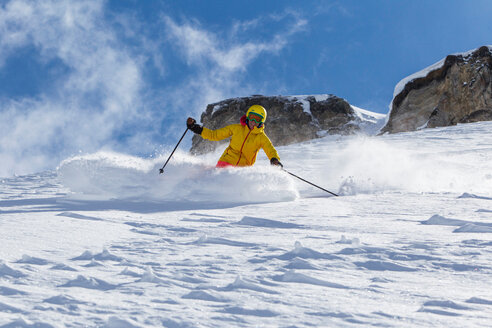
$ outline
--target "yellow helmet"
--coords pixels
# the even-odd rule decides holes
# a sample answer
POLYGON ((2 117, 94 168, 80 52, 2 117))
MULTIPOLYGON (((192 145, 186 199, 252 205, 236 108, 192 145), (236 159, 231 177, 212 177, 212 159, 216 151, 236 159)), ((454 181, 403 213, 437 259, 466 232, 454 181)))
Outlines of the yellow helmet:
POLYGON ((253 113, 261 117, 262 118, 260 123, 258 127, 261 127, 265 121, 267 116, 267 113, 265 108, 259 105, 252 105, 248 110, 246 114, 246 118, 249 119, 249 115, 252 113, 253 113))

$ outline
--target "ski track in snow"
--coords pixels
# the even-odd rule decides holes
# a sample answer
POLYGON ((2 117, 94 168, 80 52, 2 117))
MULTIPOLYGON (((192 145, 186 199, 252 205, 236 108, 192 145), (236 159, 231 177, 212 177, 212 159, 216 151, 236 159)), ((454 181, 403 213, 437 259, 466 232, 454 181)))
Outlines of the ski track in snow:
MULTIPOLYGON (((105 173, 120 172, 95 187, 105 187, 82 196, 71 194, 54 171, 2 180, 0 199, 0 327, 54 327, 65 326, 138 327, 161 326, 168 327, 333 326, 484 327, 492 323, 492 295, 490 291, 492 271, 492 193, 476 181, 490 182, 492 145, 482 138, 470 146, 470 138, 491 128, 491 123, 447 130, 438 129, 412 134, 386 137, 385 149, 395 144, 409 148, 420 143, 417 157, 431 164, 430 154, 437 149, 446 153, 439 156, 439 165, 453 173, 459 163, 467 176, 445 185, 439 172, 435 177, 441 191, 435 189, 416 192, 414 181, 374 179, 370 184, 365 178, 365 170, 354 169, 350 184, 345 177, 319 176, 316 182, 342 186, 347 191, 341 198, 328 197, 274 172, 271 178, 263 171, 249 171, 247 177, 234 172, 210 173, 204 179, 196 178, 195 166, 184 161, 176 164, 170 171, 180 168, 197 180, 189 187, 196 192, 206 187, 218 188, 220 184, 212 179, 224 178, 231 185, 218 194, 223 200, 209 201, 207 195, 197 194, 198 201, 187 200, 190 194, 179 183, 187 183, 188 177, 171 180, 177 195, 163 191, 164 202, 146 196, 158 183, 151 184, 151 190, 133 190, 120 199, 112 196, 135 179, 134 168, 111 171, 111 165, 103 164, 105 173), (288 188, 286 193, 272 189, 267 202, 258 197, 226 199, 233 188, 248 194, 251 175, 288 188), (475 154, 445 149, 446 142, 430 147, 444 132, 455 135, 459 146, 461 137, 467 140, 466 150, 477 149, 475 154), (107 182, 127 177, 111 188, 107 182), (470 157, 475 161, 475 168, 468 168, 470 157)), ((323 142, 318 141, 282 149, 288 161, 302 153, 312 157, 311 146, 323 147, 323 142)), ((308 177, 329 159, 305 158, 311 165, 304 170, 293 168, 308 177)), ((326 147, 336 149, 341 140, 327 138, 326 147)), ((342 151, 331 163, 345 159, 347 154, 342 151)), ((151 174, 137 172, 136 177, 146 180, 151 174)), ((364 144, 374 147, 381 142, 368 140, 364 144)), ((395 180, 399 174, 388 172, 395 180)))

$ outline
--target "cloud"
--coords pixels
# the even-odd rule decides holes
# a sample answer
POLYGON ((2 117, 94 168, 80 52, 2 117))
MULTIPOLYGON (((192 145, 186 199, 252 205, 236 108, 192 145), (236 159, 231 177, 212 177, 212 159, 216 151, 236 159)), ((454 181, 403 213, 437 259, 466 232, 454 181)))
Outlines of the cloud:
POLYGON ((87 1, 36 1, 9 1, 0 11, 0 63, 23 47, 33 46, 41 63, 57 60, 67 68, 68 73, 53 83, 53 89, 29 98, 18 100, 6 99, 0 106, 0 155, 7 160, 0 164, 0 176, 57 166, 61 156, 65 156, 80 149, 88 151, 96 149, 110 140, 117 129, 126 121, 135 117, 138 104, 138 95, 143 83, 138 63, 125 51, 125 47, 115 38, 115 34, 104 21, 104 7, 101 2, 87 1))
POLYGON ((326 3, 328 2, 322 0, 315 4, 313 9, 314 15, 321 15, 334 14, 342 16, 346 18, 352 18, 355 16, 354 15, 347 6, 344 5, 343 2, 338 2, 326 3))
POLYGON ((11 53, 13 49, 28 42, 28 35, 25 30, 25 22, 33 15, 32 9, 29 5, 23 2, 8 2, 4 9, 0 9, 0 64, 2 64, 7 56, 11 53))
POLYGON ((248 21, 233 21, 230 28, 214 32, 202 26, 199 22, 192 20, 178 22, 170 16, 163 16, 163 20, 169 45, 182 55, 187 65, 194 68, 194 73, 180 85, 178 90, 173 94, 177 96, 177 101, 185 99, 185 92, 193 95, 193 103, 180 102, 184 108, 191 108, 197 113, 203 110, 206 104, 218 101, 231 96, 245 95, 259 92, 258 86, 244 78, 252 63, 259 60, 264 56, 278 56, 289 43, 291 36, 304 30, 308 22, 296 13, 287 10, 279 14, 273 14, 248 21), (278 23, 273 27, 273 23, 278 23))
POLYGON ((185 56, 189 65, 203 65, 207 62, 223 70, 227 73, 234 73, 237 71, 244 71, 250 63, 262 55, 270 53, 276 54, 286 46, 288 42, 288 37, 303 30, 308 21, 291 12, 286 12, 280 15, 271 15, 269 19, 262 19, 267 22, 273 20, 280 21, 285 20, 288 16, 294 18, 294 22, 284 29, 272 34, 268 39, 264 40, 251 37, 247 41, 243 41, 239 35, 245 32, 249 32, 253 28, 264 27, 264 23, 261 25, 261 18, 245 22, 234 22, 231 30, 231 34, 223 33, 213 33, 205 29, 198 24, 191 21, 179 24, 169 16, 164 16, 163 19, 169 33, 169 37, 185 56))

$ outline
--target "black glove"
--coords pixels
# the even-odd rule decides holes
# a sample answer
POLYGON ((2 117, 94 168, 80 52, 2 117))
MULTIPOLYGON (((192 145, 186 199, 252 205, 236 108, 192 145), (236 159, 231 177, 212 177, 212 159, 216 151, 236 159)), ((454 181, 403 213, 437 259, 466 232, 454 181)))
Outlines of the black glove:
POLYGON ((281 162, 276 158, 272 157, 270 161, 271 165, 279 166, 283 168, 283 166, 281 162))
POLYGON ((201 125, 196 124, 196 120, 190 117, 187 120, 187 125, 188 129, 189 129, 193 132, 199 135, 201 135, 202 131, 203 131, 203 127, 199 126, 201 125))

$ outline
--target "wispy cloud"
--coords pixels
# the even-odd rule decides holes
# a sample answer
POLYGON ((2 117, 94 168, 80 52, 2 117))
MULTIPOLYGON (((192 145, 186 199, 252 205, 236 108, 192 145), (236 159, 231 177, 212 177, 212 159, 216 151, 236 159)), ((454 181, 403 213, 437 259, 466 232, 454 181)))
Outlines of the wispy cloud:
POLYGON ((333 14, 334 12, 338 15, 340 15, 344 17, 350 18, 354 16, 352 12, 348 9, 348 7, 343 4, 343 2, 338 1, 332 2, 328 2, 323 0, 319 0, 315 5, 313 9, 313 14, 316 15, 322 15, 333 14))
POLYGON ((226 31, 213 32, 194 20, 179 22, 168 16, 163 17, 169 43, 184 57, 187 65, 195 68, 195 73, 190 76, 186 82, 186 87, 181 89, 194 95, 195 103, 193 108, 199 106, 203 109, 205 104, 222 99, 233 94, 243 95, 249 91, 257 92, 253 82, 245 80, 243 76, 253 62, 262 58, 262 56, 278 55, 288 44, 291 36, 304 30, 308 22, 295 12, 286 11, 280 14, 274 14, 248 21, 235 21, 231 23, 231 28, 226 31), (267 22, 273 21, 282 22, 282 26, 267 33, 254 33, 255 30, 268 28, 267 22))
POLYGON ((215 33, 208 31, 199 24, 192 21, 190 21, 179 24, 169 16, 164 16, 164 21, 169 32, 169 36, 175 45, 177 45, 186 57, 188 64, 193 65, 202 65, 207 61, 212 64, 228 73, 233 73, 237 71, 244 71, 251 62, 261 56, 270 53, 276 54, 285 47, 290 36, 303 30, 307 24, 306 20, 300 17, 295 12, 285 12, 280 15, 271 15, 266 21, 273 19, 279 21, 292 18, 293 22, 289 24, 283 29, 269 35, 264 39, 252 36, 246 40, 240 37, 242 33, 247 32, 254 28, 264 27, 265 23, 261 23, 262 19, 258 18, 254 20, 243 22, 236 21, 232 25, 231 32, 215 33))
POLYGON ((55 166, 60 158, 79 149, 90 150, 96 149, 111 139, 114 132, 123 122, 134 117, 142 81, 140 70, 135 60, 125 52, 124 47, 115 37, 113 32, 104 23, 104 8, 101 2, 43 1, 36 2, 19 0, 8 2, 0 11, 0 61, 15 55, 15 51, 24 47, 35 46, 36 56, 46 62, 55 59, 67 67, 68 73, 55 82, 54 89, 49 91, 50 97, 44 93, 25 99, 15 101, 7 99, 0 106, 0 153, 3 159, 8 159, 0 164, 0 175, 10 175, 14 173, 55 166))

